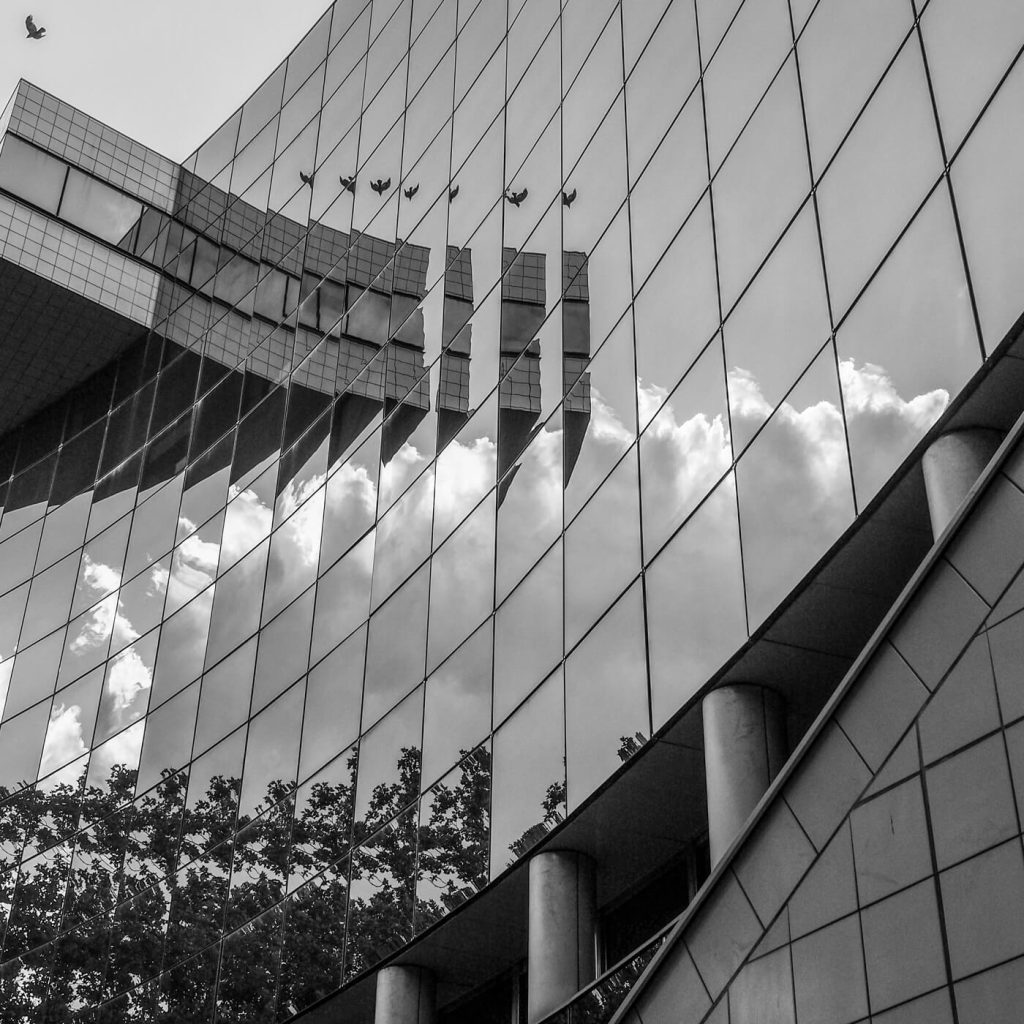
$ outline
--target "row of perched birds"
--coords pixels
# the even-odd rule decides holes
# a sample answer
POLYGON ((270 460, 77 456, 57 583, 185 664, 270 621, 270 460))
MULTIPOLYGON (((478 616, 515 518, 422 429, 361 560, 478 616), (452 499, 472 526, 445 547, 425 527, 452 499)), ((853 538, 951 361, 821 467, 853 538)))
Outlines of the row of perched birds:
MULTIPOLYGON (((528 196, 528 188, 524 188, 518 192, 510 189, 504 194, 504 198, 512 205, 518 208, 528 196)), ((370 188, 380 196, 391 187, 392 178, 385 179, 378 178, 370 183, 370 188)), ((338 179, 344 189, 354 194, 356 185, 356 176, 342 176, 338 179)), ((563 206, 570 207, 577 197, 577 188, 570 193, 562 192, 563 206)), ((299 177, 303 183, 312 187, 314 183, 315 172, 307 173, 299 170, 299 177)), ((407 199, 412 200, 419 190, 419 184, 404 188, 403 193, 407 199)), ((453 201, 459 193, 459 186, 455 185, 449 189, 449 202, 453 201)))

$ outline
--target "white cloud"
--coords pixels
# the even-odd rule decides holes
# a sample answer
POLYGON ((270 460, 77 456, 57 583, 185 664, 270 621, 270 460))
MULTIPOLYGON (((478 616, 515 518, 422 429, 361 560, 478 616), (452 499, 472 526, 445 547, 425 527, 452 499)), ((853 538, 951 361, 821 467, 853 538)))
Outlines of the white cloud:
POLYGON ((876 364, 866 363, 858 369, 853 360, 840 360, 839 369, 847 415, 852 418, 868 416, 885 417, 894 416, 912 428, 922 433, 935 421, 948 404, 950 394, 944 389, 937 389, 916 396, 908 401, 900 396, 884 368, 876 364))
POLYGON ((87 748, 83 739, 81 718, 82 710, 78 705, 68 706, 62 703, 56 704, 51 708, 49 724, 44 744, 39 774, 41 778, 86 752, 87 748))
POLYGON ((152 681, 151 671, 134 647, 123 651, 112 659, 107 675, 107 699, 112 700, 114 710, 119 714, 131 709, 138 696, 150 688, 152 681))

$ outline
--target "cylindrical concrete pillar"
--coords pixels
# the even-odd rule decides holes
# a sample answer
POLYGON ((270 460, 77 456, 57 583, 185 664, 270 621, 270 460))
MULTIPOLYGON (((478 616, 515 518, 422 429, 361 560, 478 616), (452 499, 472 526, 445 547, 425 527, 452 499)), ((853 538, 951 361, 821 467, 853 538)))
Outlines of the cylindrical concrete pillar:
POLYGON ((528 962, 528 1017, 531 1024, 540 1020, 594 979, 596 968, 596 876, 594 863, 586 854, 570 851, 554 851, 535 854, 529 865, 528 962))
POLYGON ((777 694, 758 685, 735 684, 712 690, 702 701, 709 830, 710 858, 712 865, 718 861, 735 838, 782 765, 786 755, 786 731, 783 701, 777 694))
POLYGON ((951 431, 938 437, 924 453, 922 464, 933 537, 937 539, 947 525, 1001 442, 1003 436, 997 431, 981 427, 951 431))
POLYGON ((435 978, 429 970, 417 966, 396 965, 383 968, 377 973, 374 1024, 434 1024, 436 1017, 435 978))

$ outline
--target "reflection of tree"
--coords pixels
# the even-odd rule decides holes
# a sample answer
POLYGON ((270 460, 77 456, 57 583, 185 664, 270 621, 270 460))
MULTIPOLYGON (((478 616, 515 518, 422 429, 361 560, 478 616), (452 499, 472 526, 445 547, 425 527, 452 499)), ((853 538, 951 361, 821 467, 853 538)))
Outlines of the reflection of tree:
POLYGON ((116 765, 104 786, 85 786, 86 771, 51 786, 0 791, 0 914, 10 907, 0 975, 0 1019, 64 1021, 84 1007, 113 999, 102 1020, 182 1022, 209 1015, 219 959, 218 1020, 271 1021, 302 1008, 337 986, 346 977, 370 967, 487 882, 491 763, 484 747, 464 757, 462 765, 420 799, 419 749, 407 746, 399 755, 393 781, 374 786, 362 817, 354 819, 356 753, 346 756, 346 781, 313 781, 300 788, 272 780, 255 815, 238 814, 240 779, 215 774, 200 794, 190 794, 188 773, 167 771, 157 787, 133 803, 136 773, 116 765))
POLYGON ((541 805, 544 814, 541 821, 525 830, 523 834, 509 845, 509 850, 514 856, 509 865, 521 857, 559 823, 564 820, 566 808, 566 785, 564 781, 556 781, 548 786, 541 805))

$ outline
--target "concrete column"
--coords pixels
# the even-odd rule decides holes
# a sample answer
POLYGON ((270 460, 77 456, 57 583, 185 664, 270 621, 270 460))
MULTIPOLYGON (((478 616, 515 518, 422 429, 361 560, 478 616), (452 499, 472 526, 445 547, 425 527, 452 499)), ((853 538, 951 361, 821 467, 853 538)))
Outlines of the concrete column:
POLYGON ((973 428, 948 432, 938 437, 924 453, 922 464, 930 517, 934 539, 939 537, 1001 442, 1002 436, 998 431, 981 428, 973 428))
POLYGON ((721 687, 710 692, 702 702, 709 829, 710 858, 712 866, 719 860, 744 824, 782 765, 786 755, 786 732, 783 700, 776 694, 762 686, 739 684, 721 687))
POLYGON ((555 851, 536 854, 529 864, 528 962, 528 1018, 531 1024, 541 1020, 596 977, 595 927, 596 919, 596 878, 594 862, 586 855, 570 851, 555 851))
POLYGON ((428 969, 413 966, 397 965, 383 968, 377 973, 374 1024, 434 1024, 436 1017, 435 978, 428 969))

